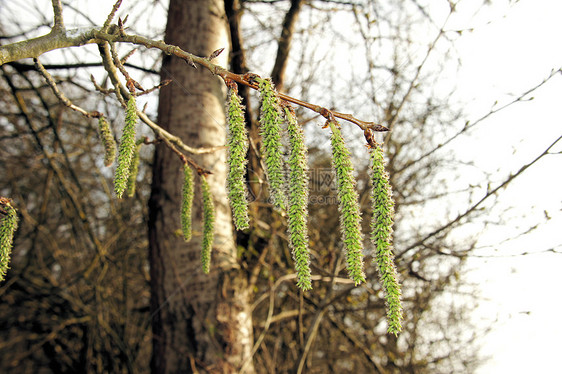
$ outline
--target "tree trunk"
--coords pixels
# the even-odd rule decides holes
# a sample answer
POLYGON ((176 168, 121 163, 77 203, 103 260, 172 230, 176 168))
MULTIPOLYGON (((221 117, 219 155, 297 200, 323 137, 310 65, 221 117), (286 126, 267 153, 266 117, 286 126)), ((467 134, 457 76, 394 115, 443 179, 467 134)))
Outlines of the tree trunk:
MULTIPOLYGON (((203 273, 200 260, 202 233, 202 200, 197 175, 193 214, 193 238, 187 244, 177 232, 180 228, 179 214, 183 179, 182 164, 177 155, 163 145, 157 145, 155 153, 151 199, 149 203, 149 234, 151 271, 153 351, 152 373, 188 373, 195 372, 230 373, 237 372, 250 355, 253 342, 251 314, 246 276, 237 264, 232 222, 225 191, 226 169, 226 151, 192 156, 198 164, 213 171, 208 180, 215 204, 215 238, 211 259, 211 271, 207 275, 203 273)), ((190 146, 207 147, 225 144, 224 84, 205 69, 195 69, 180 59, 165 56, 161 73, 162 79, 173 79, 172 83, 161 90, 158 113, 158 123, 167 130, 179 136, 190 146)), ((222 0, 200 0, 192 1, 170 0, 165 42, 204 57, 220 47, 227 49, 214 61, 225 67, 229 44, 222 0)), ((248 374, 254 371, 251 365, 248 374)))

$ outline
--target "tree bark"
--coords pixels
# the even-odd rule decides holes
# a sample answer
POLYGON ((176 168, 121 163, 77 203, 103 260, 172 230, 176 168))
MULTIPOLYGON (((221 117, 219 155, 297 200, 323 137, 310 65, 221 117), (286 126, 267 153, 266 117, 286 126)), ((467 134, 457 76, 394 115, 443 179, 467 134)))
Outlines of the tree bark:
MULTIPOLYGON (((213 172, 207 177, 215 204, 215 239, 211 256, 211 270, 209 274, 203 274, 200 259, 202 233, 202 201, 200 188, 196 187, 193 209, 193 238, 187 243, 175 233, 180 229, 179 214, 183 179, 182 164, 176 154, 163 145, 156 147, 153 169, 152 191, 149 203, 149 230, 151 277, 151 297, 153 344, 152 373, 189 373, 193 372, 226 373, 238 372, 243 363, 250 355, 253 342, 251 315, 246 275, 237 264, 232 222, 225 191, 226 169, 226 151, 221 151, 195 157, 196 162, 213 172)), ((224 84, 206 70, 193 68, 180 59, 165 55, 161 73, 162 79, 172 79, 173 83, 161 89, 158 113, 158 123, 167 130, 172 132, 194 147, 225 145, 224 84)), ((201 56, 209 55, 218 48, 228 48, 228 37, 222 0, 197 0, 191 1, 171 0, 169 10, 165 41, 201 56)), ((215 61, 226 67, 227 49, 215 61)), ((251 366, 246 372, 251 374, 254 370, 251 366)))

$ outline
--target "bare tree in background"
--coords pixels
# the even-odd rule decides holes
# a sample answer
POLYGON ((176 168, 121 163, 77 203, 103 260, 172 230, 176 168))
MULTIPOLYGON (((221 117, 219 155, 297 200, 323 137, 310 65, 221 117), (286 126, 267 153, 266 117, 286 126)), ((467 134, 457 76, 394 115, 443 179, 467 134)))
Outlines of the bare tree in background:
MULTIPOLYGON (((178 166, 176 154, 163 146, 157 146, 153 168, 152 196, 149 202, 150 212, 149 228, 153 325, 153 373, 173 373, 202 365, 207 371, 226 372, 237 372, 239 364, 249 358, 253 341, 249 291, 247 285, 247 277, 238 264, 231 217, 225 190, 226 170, 226 150, 217 151, 200 157, 197 161, 212 168, 212 175, 208 178, 215 201, 216 211, 215 229, 217 234, 213 254, 213 271, 205 275, 201 269, 200 252, 202 235, 195 235, 187 246, 183 238, 176 235, 178 207, 181 203, 183 170, 178 166)), ((197 147, 222 146, 226 141, 224 108, 225 96, 224 86, 220 79, 200 69, 194 69, 178 58, 164 57, 161 73, 162 79, 173 79, 173 84, 161 89, 158 123, 183 139, 189 139, 191 145, 197 147)), ((228 45, 227 27, 222 1, 191 1, 188 6, 183 1, 171 1, 165 41, 201 56, 209 56, 212 52, 228 45)), ((196 217, 200 216, 203 209, 201 195, 196 195, 193 209, 196 217)), ((202 222, 196 222, 192 230, 202 232, 202 222)), ((226 67, 227 50, 218 62, 226 67)))
MULTIPOLYGON (((210 0, 184 3, 172 0, 167 10, 158 2, 122 5, 121 16, 130 13, 127 32, 162 40, 162 30, 153 23, 154 14, 168 14, 165 41, 204 58, 220 47, 227 47, 216 62, 236 73, 256 72, 273 77, 277 86, 299 98, 363 117, 374 117, 392 130, 383 138, 396 202, 395 249, 402 282, 406 317, 403 333, 397 338, 385 333, 384 301, 373 265, 367 267, 368 283, 356 288, 347 280, 338 229, 338 213, 326 142, 328 137, 313 112, 298 110, 309 139, 311 167, 310 239, 315 290, 304 293, 296 288, 291 254, 286 235, 286 218, 273 210, 267 201, 257 133, 257 114, 250 89, 239 90, 247 105, 246 120, 253 141, 249 153, 252 229, 234 234, 223 185, 224 150, 192 156, 198 163, 213 170, 210 181, 217 209, 217 232, 211 273, 204 276, 199 267, 199 238, 186 245, 177 233, 182 170, 172 149, 161 143, 145 149, 136 197, 118 202, 113 195, 109 173, 103 166, 94 123, 63 106, 33 67, 24 60, 2 65, 0 139, 1 194, 16 200, 22 221, 7 279, 2 285, 0 363, 3 372, 148 372, 152 372, 409 373, 470 371, 478 364, 475 341, 486 330, 469 324, 465 304, 473 301, 472 289, 462 283, 462 266, 476 240, 456 241, 455 229, 474 219, 499 190, 537 161, 524 165, 503 182, 484 191, 471 186, 460 192, 468 204, 445 215, 439 207, 459 194, 445 182, 454 172, 446 146, 464 136, 482 121, 466 122, 445 95, 438 94, 439 73, 457 37, 463 30, 448 30, 447 19, 434 20, 430 11, 416 2, 266 1, 210 0)), ((158 75, 173 82, 160 91, 157 123, 193 148, 224 145, 224 88, 218 78, 171 55, 160 60, 154 51, 139 50, 125 65, 132 76, 144 85, 159 84, 158 75)), ((113 123, 119 123, 118 103, 96 92, 80 72, 93 70, 103 88, 111 88, 95 47, 82 56, 71 48, 63 50, 63 58, 45 65, 74 104, 106 112, 113 123)), ((366 232, 370 213, 363 135, 350 127, 344 136, 356 150, 359 189, 366 232)), ((27 24, 18 25, 17 7, 12 3, 0 25, 2 45, 36 35, 27 24)), ((40 35, 52 27, 50 3, 30 3, 25 11, 37 15, 40 35)), ((66 3, 65 18, 72 14, 78 24, 100 27, 103 22, 66 3)), ((196 197, 195 214, 201 212, 200 199, 196 197)), ((368 264, 374 248, 367 246, 368 264)), ((457 9, 444 4, 451 16, 457 9)), ((523 100, 535 87, 513 101, 523 100)), ((193 230, 202 231, 198 221, 193 230)))

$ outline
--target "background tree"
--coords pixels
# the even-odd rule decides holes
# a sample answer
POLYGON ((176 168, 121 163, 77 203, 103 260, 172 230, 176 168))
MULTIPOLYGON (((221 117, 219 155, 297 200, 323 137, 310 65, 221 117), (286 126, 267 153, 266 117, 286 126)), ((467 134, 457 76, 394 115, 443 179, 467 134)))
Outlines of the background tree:
MULTIPOLYGON (((413 2, 263 1, 228 1, 171 2, 168 9, 160 3, 124 4, 118 15, 130 14, 125 32, 161 40, 163 30, 154 21, 169 15, 165 41, 204 58, 220 47, 227 47, 217 62, 238 74, 250 71, 272 76, 277 86, 298 98, 366 118, 375 118, 392 130, 383 138, 396 202, 395 244, 398 268, 403 283, 406 318, 403 333, 397 338, 386 334, 384 303, 374 266, 367 266, 367 285, 357 288, 347 279, 338 228, 338 215, 328 147, 329 136, 311 111, 296 110, 309 140, 311 197, 309 229, 314 291, 298 291, 286 231, 286 217, 277 213, 269 202, 261 162, 254 96, 241 85, 251 141, 248 180, 253 199, 251 229, 233 234, 222 179, 224 152, 199 153, 201 148, 224 144, 224 87, 217 77, 173 57, 165 57, 160 71, 159 51, 140 49, 124 66, 145 88, 160 83, 156 71, 173 82, 161 90, 157 124, 181 138, 194 153, 189 156, 214 173, 208 178, 217 210, 217 236, 210 275, 204 276, 199 267, 200 222, 194 221, 194 239, 186 245, 179 234, 179 200, 184 167, 159 131, 140 130, 152 140, 160 139, 152 162, 152 147, 142 146, 139 182, 133 199, 114 200, 110 171, 102 167, 102 148, 97 137, 96 123, 68 110, 52 92, 34 66, 23 60, 2 65, 1 169, 5 171, 0 193, 13 199, 22 217, 11 268, 2 287, 0 364, 8 372, 37 372, 48 367, 51 372, 146 372, 151 351, 153 372, 180 370, 206 372, 226 371, 267 372, 442 372, 469 370, 477 363, 473 340, 485 331, 468 325, 460 279, 462 265, 476 240, 456 241, 454 229, 475 218, 501 188, 526 170, 527 166, 477 197, 478 185, 462 191, 468 202, 456 212, 434 213, 458 194, 446 180, 457 171, 446 145, 461 138, 482 121, 467 122, 436 83, 460 30, 447 27, 457 8, 450 3, 436 10, 413 2), (352 30, 358 41, 340 30, 352 30)), ((104 112, 119 135, 123 116, 113 95, 93 94, 92 85, 81 72, 94 72, 102 93, 115 87, 101 66, 99 48, 81 47, 85 54, 75 55, 72 47, 40 58, 63 92, 78 106, 104 112)), ((39 2, 24 9, 35 24, 21 24, 21 4, 8 3, 3 10, 2 44, 44 34, 53 25, 51 4, 39 2)), ((366 153, 362 133, 344 124, 344 136, 356 154, 355 163, 366 233, 370 215, 366 153)), ((64 3, 66 25, 103 26, 107 12, 100 16, 64 3)), ((154 96, 138 97, 139 108, 146 102, 148 119, 154 118, 154 96)), ((201 214, 200 198, 195 198, 194 215, 201 214)), ((118 49, 121 57, 132 48, 126 45, 118 49)), ((368 264, 374 248, 366 246, 368 264)))
MULTIPOLYGON (((212 271, 208 274, 203 273, 200 261, 202 222, 196 219, 193 225, 194 235, 187 246, 183 238, 174 234, 178 226, 178 209, 180 205, 183 172, 175 153, 163 145, 158 145, 156 149, 153 167, 152 193, 149 202, 150 212, 149 225, 153 329, 153 372, 175 372, 191 367, 203 366, 206 370, 220 372, 236 372, 240 363, 249 358, 253 339, 250 306, 250 296, 246 276, 238 264, 231 217, 226 196, 226 150, 221 150, 199 156, 197 161, 213 171, 207 178, 214 199, 216 236, 212 254, 212 271)), ((193 147, 215 147, 225 145, 225 87, 219 78, 202 69, 194 69, 181 60, 171 57, 164 57, 160 78, 173 80, 172 84, 161 90, 158 112, 158 123, 167 130, 189 141, 193 147)), ((170 1, 165 41, 201 56, 210 56, 213 51, 229 46, 223 2, 203 0, 190 2, 170 1)), ((193 217, 200 217, 203 211, 201 194, 197 192, 194 200, 193 217)), ((228 49, 215 62, 226 67, 228 49)))

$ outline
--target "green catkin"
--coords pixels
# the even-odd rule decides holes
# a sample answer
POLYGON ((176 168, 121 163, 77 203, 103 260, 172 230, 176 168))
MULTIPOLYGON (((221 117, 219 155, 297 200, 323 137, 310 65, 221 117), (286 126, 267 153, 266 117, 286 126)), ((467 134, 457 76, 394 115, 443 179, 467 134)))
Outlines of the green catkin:
POLYGON ((260 133, 262 140, 262 144, 261 149, 264 156, 271 197, 276 208, 283 211, 286 210, 287 200, 285 193, 285 182, 283 164, 283 156, 281 138, 281 127, 282 121, 277 94, 270 79, 266 79, 256 78, 259 88, 261 104, 260 109, 260 133))
POLYGON ((184 181, 182 189, 181 216, 181 224, 183 236, 186 242, 190 241, 192 236, 192 210, 194 194, 194 181, 193 172, 190 166, 186 162, 183 169, 184 171, 184 181))
POLYGON ((361 231, 361 215, 358 200, 358 195, 355 188, 356 184, 353 174, 353 168, 350 157, 350 153, 346 146, 337 122, 330 121, 329 125, 332 132, 331 140, 332 156, 332 162, 336 175, 340 216, 340 226, 342 233, 344 245, 346 252, 346 264, 349 277, 354 281, 356 285, 365 282, 365 275, 363 269, 363 237, 361 231))
POLYGON ((119 152, 114 180, 114 186, 115 192, 118 198, 121 198, 127 186, 127 182, 129 178, 130 167, 135 149, 135 144, 136 126, 138 119, 136 105, 136 100, 132 94, 128 100, 125 119, 125 124, 119 147, 119 152))
POLYGON ((9 265, 13 242, 13 236, 18 227, 18 218, 16 209, 11 204, 9 200, 5 198, 0 198, 0 281, 4 281, 9 265))
POLYGON ((385 296, 387 310, 388 332, 397 335, 402 329, 401 323, 403 319, 401 300, 401 290, 395 265, 392 244, 394 205, 388 174, 385 170, 383 152, 379 146, 375 146, 371 151, 371 161, 372 173, 371 177, 372 189, 372 204, 373 214, 371 224, 371 239, 376 251, 375 255, 380 279, 385 296))
POLYGON ((99 135, 101 140, 104 147, 104 165, 108 167, 112 165, 114 161, 116 153, 116 143, 111 131, 109 124, 104 116, 100 116, 98 120, 98 125, 99 135))
POLYGON ((133 197, 135 193, 136 187, 136 181, 138 174, 139 170, 140 158, 140 149, 144 143, 145 137, 143 137, 136 142, 136 144, 133 155, 129 170, 129 176, 127 182, 127 189, 126 187, 128 197, 133 197))
POLYGON ((201 255, 201 260, 204 273, 209 273, 210 269, 210 260, 214 237, 215 210, 209 185, 205 176, 201 175, 201 185, 203 200, 203 235, 201 255))
POLYGON ((228 167, 227 186, 228 196, 233 215, 234 223, 238 230, 243 230, 249 227, 247 191, 245 176, 247 163, 246 154, 248 150, 249 143, 244 118, 244 109, 241 102, 241 98, 238 94, 235 86, 229 89, 227 105, 227 112, 228 134, 227 138, 228 150, 228 157, 227 161, 228 167))
POLYGON ((289 242, 291 247, 297 275, 297 286, 303 290, 308 290, 312 289, 311 280, 310 257, 309 253, 307 220, 308 214, 308 198, 309 178, 308 173, 307 150, 304 141, 304 133, 301 127, 297 123, 294 111, 290 107, 285 107, 285 116, 287 120, 290 148, 290 153, 288 162, 289 166, 288 220, 289 242))

